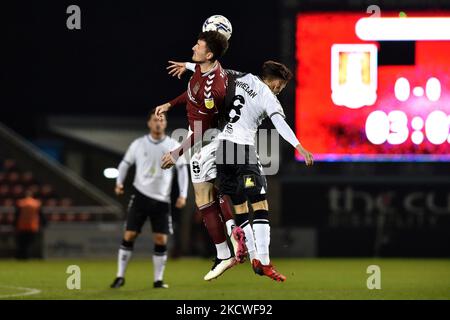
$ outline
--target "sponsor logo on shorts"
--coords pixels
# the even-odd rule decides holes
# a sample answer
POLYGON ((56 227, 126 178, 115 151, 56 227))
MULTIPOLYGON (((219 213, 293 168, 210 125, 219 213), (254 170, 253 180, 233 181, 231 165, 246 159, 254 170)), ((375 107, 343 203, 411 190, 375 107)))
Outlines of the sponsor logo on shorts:
POLYGON ((253 175, 245 175, 244 178, 244 188, 250 188, 255 187, 256 183, 255 185, 255 180, 253 175))

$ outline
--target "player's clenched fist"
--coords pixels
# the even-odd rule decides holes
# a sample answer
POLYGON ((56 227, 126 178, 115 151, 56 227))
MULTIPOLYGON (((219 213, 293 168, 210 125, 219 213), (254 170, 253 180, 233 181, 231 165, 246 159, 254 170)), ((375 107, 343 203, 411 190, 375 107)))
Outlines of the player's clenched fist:
POLYGON ((178 196, 175 206, 177 209, 181 209, 185 207, 186 205, 186 198, 180 196, 179 198, 178 196))
POLYGON ((123 194, 124 192, 124 186, 121 184, 117 184, 115 188, 115 192, 117 196, 118 194, 118 196, 123 194))
POLYGON ((168 169, 175 165, 175 160, 169 152, 164 155, 163 156, 161 160, 161 168, 164 169, 168 169))

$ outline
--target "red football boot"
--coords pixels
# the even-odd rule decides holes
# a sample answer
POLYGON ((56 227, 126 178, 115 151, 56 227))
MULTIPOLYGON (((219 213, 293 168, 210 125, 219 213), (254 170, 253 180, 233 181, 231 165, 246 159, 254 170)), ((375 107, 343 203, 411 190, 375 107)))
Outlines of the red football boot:
POLYGON ((255 273, 262 276, 264 275, 276 281, 280 282, 284 282, 286 279, 286 277, 278 272, 274 267, 272 264, 267 265, 263 265, 258 259, 253 259, 252 262, 252 266, 255 273))

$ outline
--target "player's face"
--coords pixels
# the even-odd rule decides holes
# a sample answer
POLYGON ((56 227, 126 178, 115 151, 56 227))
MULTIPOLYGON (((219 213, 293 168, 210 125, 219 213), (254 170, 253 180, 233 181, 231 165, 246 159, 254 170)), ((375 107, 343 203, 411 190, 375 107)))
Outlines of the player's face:
POLYGON ((277 95, 286 87, 287 83, 287 81, 286 80, 278 79, 273 79, 268 81, 267 80, 267 84, 271 90, 275 95, 277 95))
POLYGON ((192 49, 193 50, 193 54, 192 59, 194 62, 201 63, 205 62, 209 59, 211 58, 212 54, 209 50, 207 46, 205 41, 199 39, 192 49))
POLYGON ((147 122, 148 127, 152 133, 157 134, 162 134, 164 133, 167 126, 167 121, 165 116, 162 117, 162 119, 160 119, 154 115, 152 115, 150 120, 147 122))

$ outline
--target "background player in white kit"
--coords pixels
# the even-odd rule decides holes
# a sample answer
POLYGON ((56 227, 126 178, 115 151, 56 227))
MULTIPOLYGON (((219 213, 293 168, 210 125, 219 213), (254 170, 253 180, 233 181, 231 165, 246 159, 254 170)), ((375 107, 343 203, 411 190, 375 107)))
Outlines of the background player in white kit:
POLYGON ((267 185, 255 146, 256 131, 264 118, 269 117, 280 135, 303 155, 307 165, 313 165, 313 158, 311 153, 304 149, 289 126, 285 121, 284 111, 276 96, 283 90, 292 76, 290 70, 282 64, 272 61, 266 61, 263 65, 260 77, 250 74, 237 74, 229 73, 229 83, 225 105, 229 108, 228 121, 218 137, 221 142, 218 147, 216 160, 218 174, 219 188, 222 193, 230 196, 234 206, 236 215, 235 219, 236 225, 241 227, 245 233, 247 247, 253 269, 258 275, 265 275, 277 281, 285 281, 286 277, 278 272, 270 262, 269 251, 270 238, 269 209, 266 197, 267 185), (247 200, 251 203, 254 212, 253 227, 249 222, 249 211, 247 200))
MULTIPOLYGON (((119 175, 117 179, 115 191, 117 195, 123 194, 123 184, 130 166, 136 164, 136 171, 133 185, 134 189, 128 207, 126 229, 118 255, 118 266, 117 277, 111 285, 112 288, 119 288, 125 284, 125 272, 132 254, 134 242, 141 231, 143 225, 148 218, 152 224, 154 247, 153 263, 154 269, 154 288, 169 288, 163 281, 163 277, 167 256, 167 245, 168 235, 173 233, 170 208, 170 196, 173 177, 173 170, 164 170, 160 168, 160 160, 163 155, 179 147, 179 142, 165 135, 167 121, 165 113, 162 117, 155 116, 155 110, 151 110, 147 123, 151 133, 137 139, 131 144, 119 166, 119 175)), ((182 209, 186 203, 189 178, 185 158, 181 156, 175 165, 178 177, 179 195, 175 206, 182 209)))

